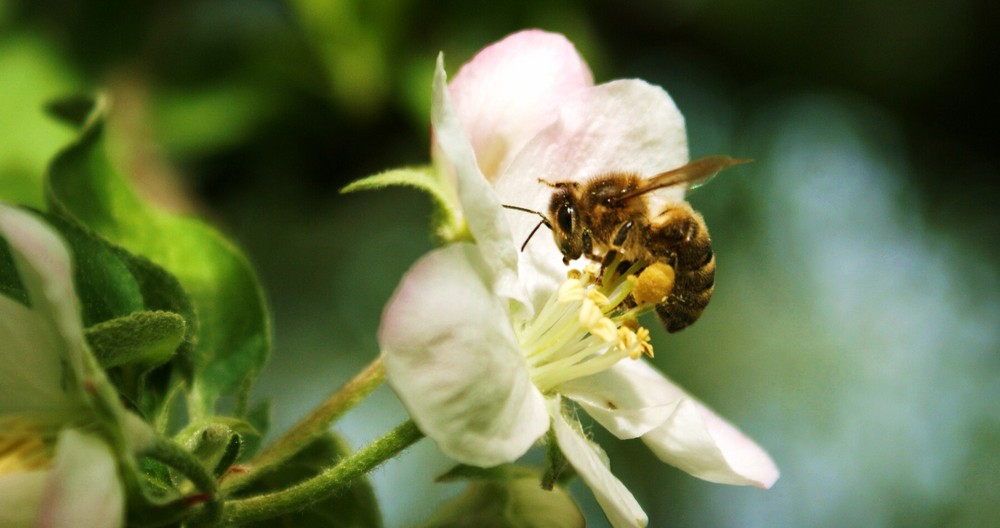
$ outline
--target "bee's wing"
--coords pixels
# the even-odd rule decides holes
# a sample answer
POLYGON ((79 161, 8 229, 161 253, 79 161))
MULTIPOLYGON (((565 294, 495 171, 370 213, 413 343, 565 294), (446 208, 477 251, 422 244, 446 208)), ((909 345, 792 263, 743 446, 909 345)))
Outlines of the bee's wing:
POLYGON ((744 158, 736 159, 726 155, 715 155, 701 158, 675 169, 658 174, 644 181, 642 185, 629 193, 617 197, 618 202, 639 196, 658 189, 680 185, 688 189, 694 189, 706 183, 722 170, 736 164, 746 163, 753 160, 744 158))

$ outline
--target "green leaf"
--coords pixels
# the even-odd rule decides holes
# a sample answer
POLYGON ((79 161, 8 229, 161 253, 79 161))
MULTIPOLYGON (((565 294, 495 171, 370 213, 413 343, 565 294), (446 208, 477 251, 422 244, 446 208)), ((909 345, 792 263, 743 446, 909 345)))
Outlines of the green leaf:
POLYGON ((537 469, 514 466, 505 466, 499 471, 487 470, 482 479, 473 472, 469 474, 473 481, 465 492, 454 500, 445 504, 424 524, 423 528, 448 528, 471 527, 496 528, 580 528, 585 526, 585 519, 568 493, 561 486, 555 486, 551 491, 542 489, 539 485, 541 475, 537 469), (510 478, 501 478, 506 473, 510 478))
POLYGON ((91 115, 91 111, 93 107, 93 97, 86 95, 76 95, 62 98, 48 102, 45 106, 46 111, 52 116, 75 128, 82 128, 85 124, 87 118, 91 115))
MULTIPOLYGON (((304 528, 314 527, 335 528, 376 528, 382 526, 381 516, 373 490, 367 478, 359 478, 338 494, 318 502, 302 511, 245 526, 261 528, 267 527, 304 528)), ((333 434, 327 434, 314 442, 281 465, 280 469, 260 478, 239 492, 244 497, 284 489, 318 474, 349 454, 351 450, 345 442, 333 434)))
POLYGON ((464 236, 466 229, 465 223, 457 197, 452 189, 443 183, 432 168, 428 167, 396 169, 370 176, 354 182, 343 188, 342 193, 377 190, 392 186, 401 186, 415 188, 429 194, 435 206, 435 213, 434 224, 437 235, 445 241, 453 241, 464 236))
MULTIPOLYGON (((43 177, 46 165, 61 146, 73 136, 73 132, 49 118, 42 109, 45 101, 76 89, 78 82, 70 65, 63 62, 61 51, 38 31, 19 31, 11 24, 0 29, 0 198, 9 202, 36 207, 43 207, 43 177)), ((12 3, 5 2, 0 12, 12 3)))
POLYGON ((50 215, 45 215, 45 220, 60 233, 72 251, 74 283, 80 302, 84 327, 90 327, 146 308, 139 284, 120 254, 107 242, 101 239, 95 234, 65 219, 50 215))
POLYGON ((177 314, 184 319, 184 335, 169 364, 150 372, 151 364, 125 365, 109 373, 124 398, 132 402, 146 415, 155 417, 165 409, 168 391, 183 380, 191 381, 194 346, 198 324, 190 299, 175 277, 156 264, 109 242, 90 230, 73 221, 53 215, 42 215, 59 232, 70 247, 74 256, 74 283, 81 302, 82 316, 85 326, 93 326, 140 311, 162 311, 177 314))
POLYGON ((247 379, 255 377, 267 359, 270 345, 270 328, 263 296, 252 268, 239 250, 215 230, 200 221, 163 212, 142 201, 125 178, 115 170, 106 153, 102 104, 96 104, 78 140, 60 153, 50 167, 45 193, 51 211, 80 223, 128 251, 144 256, 172 273, 185 289, 198 316, 197 339, 192 358, 193 377, 188 412, 196 418, 212 415, 218 398, 250 389, 247 379))
POLYGON ((137 364, 148 369, 166 362, 171 358, 184 339, 186 325, 183 317, 172 312, 154 311, 142 311, 97 324, 86 329, 85 334, 87 341, 102 367, 108 368, 129 364, 137 364))

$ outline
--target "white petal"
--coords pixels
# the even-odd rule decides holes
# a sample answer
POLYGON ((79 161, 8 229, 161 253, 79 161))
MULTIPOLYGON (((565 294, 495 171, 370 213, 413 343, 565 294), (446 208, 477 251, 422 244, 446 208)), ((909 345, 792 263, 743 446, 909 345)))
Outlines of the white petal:
POLYGON ((40 510, 41 500, 49 471, 31 471, 5 474, 0 475, 0 526, 8 528, 22 528, 35 527, 40 510))
POLYGON ((750 485, 766 489, 771 487, 780 475, 777 467, 765 451, 735 427, 718 416, 705 405, 684 393, 681 389, 674 386, 681 399, 675 412, 666 423, 643 436, 643 440, 660 459, 683 470, 696 477, 713 482, 740 485, 750 485))
POLYGON ((95 436, 69 429, 60 433, 53 467, 50 473, 42 501, 42 510, 39 527, 59 527, 66 526, 104 528, 122 527, 124 511, 124 495, 114 458, 107 444, 95 436))
POLYGON ((486 177, 491 180, 501 173, 524 144, 555 118, 557 105, 568 95, 593 84, 591 72, 572 44, 562 35, 536 30, 528 30, 513 34, 483 49, 457 73, 449 86, 458 115, 476 153, 479 165, 486 177))
POLYGON ((440 152, 447 162, 439 170, 454 170, 458 195, 466 221, 486 264, 489 268, 491 289, 496 294, 524 304, 525 298, 517 276, 517 254, 504 213, 497 195, 480 171, 476 163, 475 155, 450 100, 442 58, 439 54, 436 68, 433 88, 432 123, 434 134, 435 152, 440 152))
MULTIPOLYGON (((578 91, 567 98, 559 108, 557 120, 532 139, 495 183, 497 193, 503 203, 534 209, 546 213, 553 190, 540 182, 579 181, 610 172, 631 172, 650 177, 688 162, 687 141, 683 117, 668 94, 660 88, 638 80, 621 80, 578 91)), ((565 268, 560 265, 561 255, 545 233, 539 232, 540 240, 532 240, 521 255, 520 273, 533 303, 543 302, 552 285, 562 281, 565 268)), ((517 211, 506 211, 515 243, 523 242, 539 220, 536 216, 517 211)), ((683 193, 678 189, 671 189, 648 197, 653 211, 659 209, 665 201, 678 199, 683 193)))
POLYGON ((557 392, 575 401, 602 425, 618 437, 624 439, 638 438, 666 422, 673 414, 681 400, 672 384, 661 374, 642 359, 634 361, 626 359, 619 362, 612 368, 595 375, 576 379, 556 387, 557 392))
POLYGON ((471 244, 460 243, 443 247, 421 258, 406 275, 384 311, 378 337, 384 356, 388 381, 422 431, 434 440, 445 454, 461 462, 486 467, 512 461, 522 455, 548 429, 548 420, 542 396, 531 382, 526 363, 516 341, 506 309, 507 301, 492 294, 484 283, 486 274, 477 249, 471 244))
POLYGON ((0 296, 0 382, 6 396, 0 402, 0 412, 52 410, 70 405, 71 400, 64 390, 67 364, 80 376, 84 343, 77 302, 72 280, 70 258, 66 247, 54 232, 31 214, 0 203, 0 235, 7 241, 21 280, 28 293, 31 304, 29 308, 12 299, 0 296))
POLYGON ((552 426, 561 450, 575 470, 591 489, 612 525, 617 528, 625 527, 646 526, 648 518, 629 490, 611 473, 608 458, 602 449, 584 436, 578 423, 571 424, 562 414, 560 399, 557 397, 546 400, 552 420, 552 426))

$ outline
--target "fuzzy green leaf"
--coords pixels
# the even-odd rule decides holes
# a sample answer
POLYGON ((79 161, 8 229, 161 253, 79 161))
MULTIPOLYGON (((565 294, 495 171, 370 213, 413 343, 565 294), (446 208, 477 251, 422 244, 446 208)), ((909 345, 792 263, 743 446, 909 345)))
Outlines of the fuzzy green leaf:
POLYGON ((199 316, 196 345, 192 356, 193 370, 189 411, 196 418, 212 414, 217 400, 222 396, 235 394, 249 389, 248 379, 255 377, 267 359, 270 345, 270 328, 262 293, 256 276, 242 253, 219 233, 200 221, 163 212, 146 203, 138 196, 124 177, 115 170, 108 158, 104 142, 102 108, 97 104, 78 140, 60 153, 51 166, 46 184, 46 197, 51 211, 80 223, 128 251, 144 256, 172 273, 188 293, 194 310, 199 316))
POLYGON ((436 233, 444 240, 449 241, 459 239, 465 231, 465 224, 457 197, 449 187, 443 184, 441 180, 430 167, 396 169, 370 176, 354 182, 343 188, 340 192, 345 193, 360 191, 377 190, 392 186, 401 186, 414 188, 426 192, 432 199, 435 210, 434 224, 436 233))
POLYGON ((148 369, 163 363, 170 359, 183 341, 185 332, 185 319, 176 313, 157 311, 141 311, 122 317, 103 322, 86 329, 86 339, 98 360, 105 369, 128 364, 138 364, 148 369))

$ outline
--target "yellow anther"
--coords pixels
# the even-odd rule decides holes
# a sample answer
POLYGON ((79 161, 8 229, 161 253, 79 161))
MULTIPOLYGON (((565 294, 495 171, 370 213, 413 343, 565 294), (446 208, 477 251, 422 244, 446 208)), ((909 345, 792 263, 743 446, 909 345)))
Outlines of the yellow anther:
POLYGON ((596 325, 601 318, 603 318, 603 313, 591 299, 584 299, 579 310, 578 319, 581 326, 589 330, 591 327, 596 325))
POLYGON ((594 302, 598 306, 603 308, 608 305, 609 301, 606 295, 595 289, 591 289, 587 291, 587 298, 594 302))
POLYGON ((643 354, 644 354, 651 358, 653 357, 653 348, 650 342, 650 334, 647 328, 643 327, 639 327, 636 331, 636 337, 639 342, 642 349, 643 354))
POLYGON ((582 300, 586 295, 583 284, 580 280, 574 279, 569 279, 560 286, 558 294, 558 301, 561 303, 568 303, 582 300))
POLYGON ((617 330, 613 321, 606 317, 602 317, 588 327, 589 332, 603 341, 609 344, 618 342, 619 338, 617 330))

